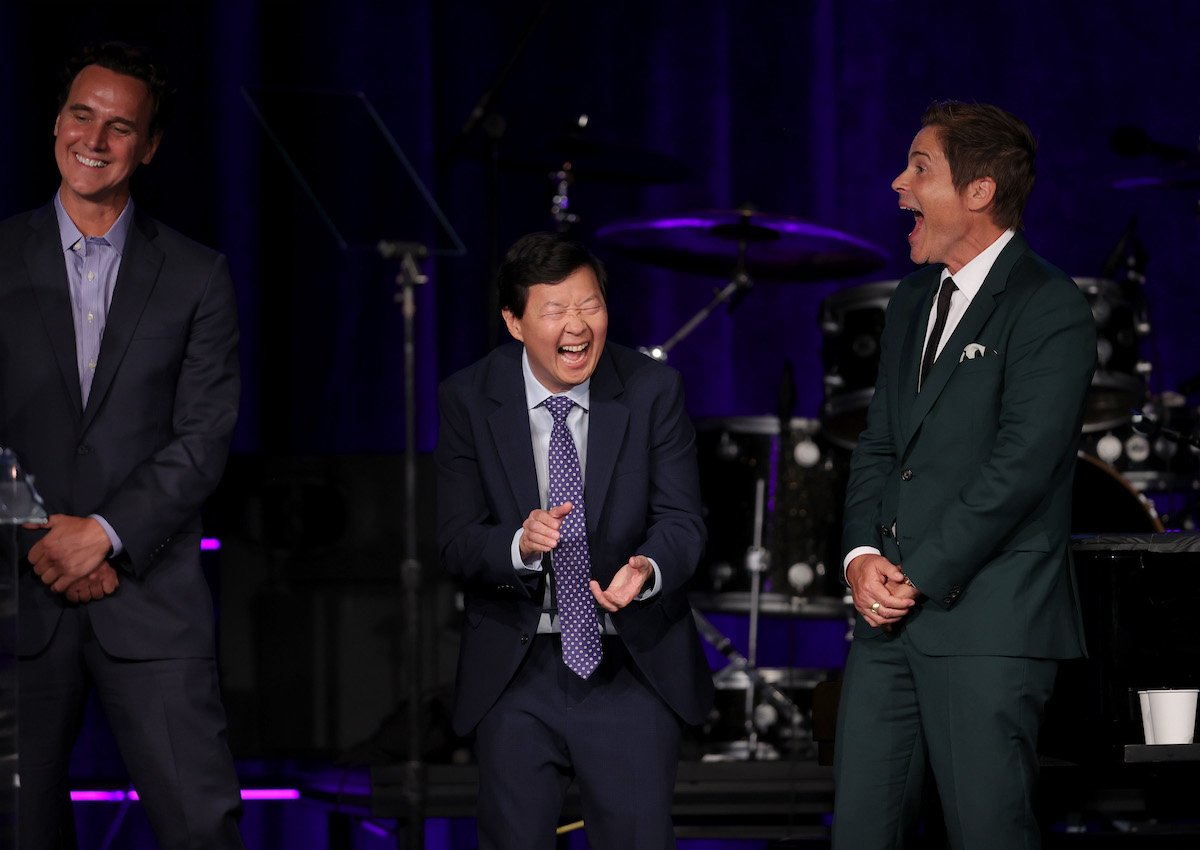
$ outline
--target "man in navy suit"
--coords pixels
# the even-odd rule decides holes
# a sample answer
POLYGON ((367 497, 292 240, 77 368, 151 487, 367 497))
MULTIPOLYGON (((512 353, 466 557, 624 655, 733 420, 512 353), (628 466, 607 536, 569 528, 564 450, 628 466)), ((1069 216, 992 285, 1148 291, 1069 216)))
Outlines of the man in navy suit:
POLYGON ((880 369, 865 428, 852 458, 843 534, 846 574, 858 613, 842 691, 836 742, 834 848, 863 850, 904 847, 917 810, 927 763, 936 777, 951 848, 1013 850, 1041 845, 1032 807, 1039 727, 1060 659, 1076 658, 1085 650, 1069 543, 1072 482, 1084 402, 1095 364, 1095 327, 1087 302, 1073 281, 1033 252, 1020 232, 1023 210, 1034 180, 1035 141, 1026 124, 994 106, 948 102, 930 106, 893 188, 916 222, 908 238, 913 262, 928 265, 901 281, 889 305, 881 343, 880 369))
POLYGON ((84 51, 69 67, 54 130, 54 152, 62 180, 51 204, 0 224, 0 443, 15 450, 43 496, 51 517, 45 527, 25 530, 26 563, 19 578, 19 652, 20 846, 24 850, 73 846, 66 770, 88 689, 95 689, 154 830, 163 848, 243 848, 237 827, 240 798, 217 682, 211 596, 199 562, 200 507, 221 476, 237 411, 239 388, 235 299, 224 258, 147 217, 130 199, 130 178, 159 148, 168 90, 159 68, 138 50, 108 43, 84 51))
POLYGON ((701 723, 711 702, 712 684, 685 593, 704 544, 693 428, 685 411, 680 375, 665 365, 607 340, 605 267, 582 246, 557 234, 526 235, 511 248, 498 274, 500 303, 509 332, 522 345, 506 345, 446 380, 440 389, 441 430, 437 449, 439 544, 443 566, 464 583, 466 603, 453 722, 460 735, 475 731, 480 783, 477 815, 482 849, 547 850, 553 849, 562 800, 572 777, 578 781, 589 844, 598 850, 674 847, 670 814, 682 723, 701 723), (596 641, 598 666, 577 673, 565 618, 582 607, 585 636, 596 641), (570 572, 555 559, 580 542, 577 528, 587 549, 583 589, 568 587, 570 572), (582 477, 582 505, 552 498, 558 480, 567 475, 582 477), (563 453, 571 456, 570 473, 557 466, 563 453), (556 425, 557 398, 569 413, 556 425))

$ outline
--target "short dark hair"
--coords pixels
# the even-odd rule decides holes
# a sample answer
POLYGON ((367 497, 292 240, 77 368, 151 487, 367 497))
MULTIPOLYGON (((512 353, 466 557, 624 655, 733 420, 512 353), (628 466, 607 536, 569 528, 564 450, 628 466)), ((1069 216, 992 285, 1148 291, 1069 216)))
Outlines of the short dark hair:
POLYGON ((108 42, 86 46, 69 60, 63 70, 58 106, 59 113, 66 103, 75 79, 84 68, 94 65, 141 80, 147 86, 151 99, 151 111, 149 129, 152 136, 160 134, 168 118, 173 94, 169 87, 165 71, 161 63, 155 61, 145 49, 118 42, 108 42))
POLYGON ((582 267, 590 268, 596 276, 602 297, 606 297, 606 271, 603 263, 582 244, 562 234, 547 232, 535 232, 522 237, 509 249, 498 272, 499 306, 509 311, 517 318, 522 318, 530 287, 537 284, 558 284, 582 267))
POLYGON ((952 101, 936 101, 927 108, 921 119, 922 127, 934 127, 940 131, 940 140, 949 165, 954 187, 960 194, 972 180, 990 176, 995 182, 996 190, 990 214, 996 226, 1021 230, 1023 210, 1034 184, 1037 143, 1028 126, 1010 113, 993 105, 952 101))

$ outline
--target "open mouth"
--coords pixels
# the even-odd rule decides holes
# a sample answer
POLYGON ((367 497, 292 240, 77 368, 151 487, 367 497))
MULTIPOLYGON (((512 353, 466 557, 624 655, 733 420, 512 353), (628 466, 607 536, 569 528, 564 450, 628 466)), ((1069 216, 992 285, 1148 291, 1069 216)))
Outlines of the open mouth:
POLYGON ((92 168, 104 168, 109 164, 105 161, 88 158, 76 153, 74 156, 78 162, 87 167, 92 168))
POLYGON ((560 357, 570 365, 577 365, 581 363, 586 359, 587 353, 590 343, 581 343, 572 345, 563 345, 558 348, 558 353, 560 357))
POLYGON ((923 223, 924 215, 921 211, 914 208, 902 205, 900 208, 905 211, 912 213, 914 217, 914 227, 907 236, 910 241, 918 236, 923 227, 923 223))

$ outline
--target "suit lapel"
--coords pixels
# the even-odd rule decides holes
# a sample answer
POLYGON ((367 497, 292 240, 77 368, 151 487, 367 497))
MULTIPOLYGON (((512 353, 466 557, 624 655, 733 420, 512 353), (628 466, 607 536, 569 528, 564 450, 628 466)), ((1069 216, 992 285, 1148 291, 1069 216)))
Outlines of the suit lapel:
POLYGON ((902 443, 906 449, 959 364, 959 356, 966 345, 975 340, 995 309, 998 298, 1006 287, 1010 272, 1018 257, 1025 253, 1027 246, 1023 238, 1017 233, 1000 253, 971 304, 944 347, 930 371, 925 384, 917 396, 907 421, 908 425, 902 443))
POLYGON ((629 416, 628 409, 618 400, 623 392, 623 385, 613 363, 612 355, 605 351, 591 379, 585 494, 587 513, 588 534, 595 534, 605 503, 619 451, 624 440, 629 416))
POLYGON ((155 224, 135 211, 134 221, 128 232, 114 291, 106 322, 96 369, 84 414, 84 428, 86 429, 100 408, 124 357, 134 332, 156 283, 163 260, 163 253, 151 243, 156 233, 155 224))
POLYGON ((540 502, 533 453, 528 411, 521 368, 520 346, 510 346, 499 354, 491 366, 488 383, 493 401, 499 405, 487 418, 499 456, 520 512, 527 513, 533 506, 544 507, 540 502))
POLYGON ((25 248, 25 262, 42 319, 64 383, 64 388, 76 417, 82 413, 81 392, 76 354, 75 337, 65 260, 53 204, 37 212, 31 222, 34 233, 25 248))
POLYGON ((894 394, 901 424, 908 422, 917 393, 919 366, 927 323, 937 288, 939 275, 935 274, 930 278, 925 295, 919 299, 919 308, 910 314, 897 372, 896 390, 894 394))

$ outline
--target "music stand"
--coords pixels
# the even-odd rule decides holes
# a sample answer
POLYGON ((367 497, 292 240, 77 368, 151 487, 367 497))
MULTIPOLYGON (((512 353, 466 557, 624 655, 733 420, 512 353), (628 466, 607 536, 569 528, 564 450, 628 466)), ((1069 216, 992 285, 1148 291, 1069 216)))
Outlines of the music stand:
POLYGON ((25 522, 46 522, 47 513, 33 485, 32 477, 25 476, 14 451, 0 447, 0 845, 16 847, 17 808, 19 789, 19 753, 17 739, 17 706, 16 623, 18 610, 17 565, 19 554, 17 530, 25 522))
POLYGON ((424 766, 421 762, 419 597, 421 566, 417 556, 416 483, 414 287, 429 281, 417 264, 432 255, 463 256, 465 246, 395 139, 363 92, 320 89, 274 88, 242 89, 247 103, 342 250, 367 249, 397 263, 395 300, 402 305, 404 324, 405 476, 404 557, 400 570, 405 646, 410 654, 406 679, 408 748, 406 770, 407 848, 424 847, 424 766))

